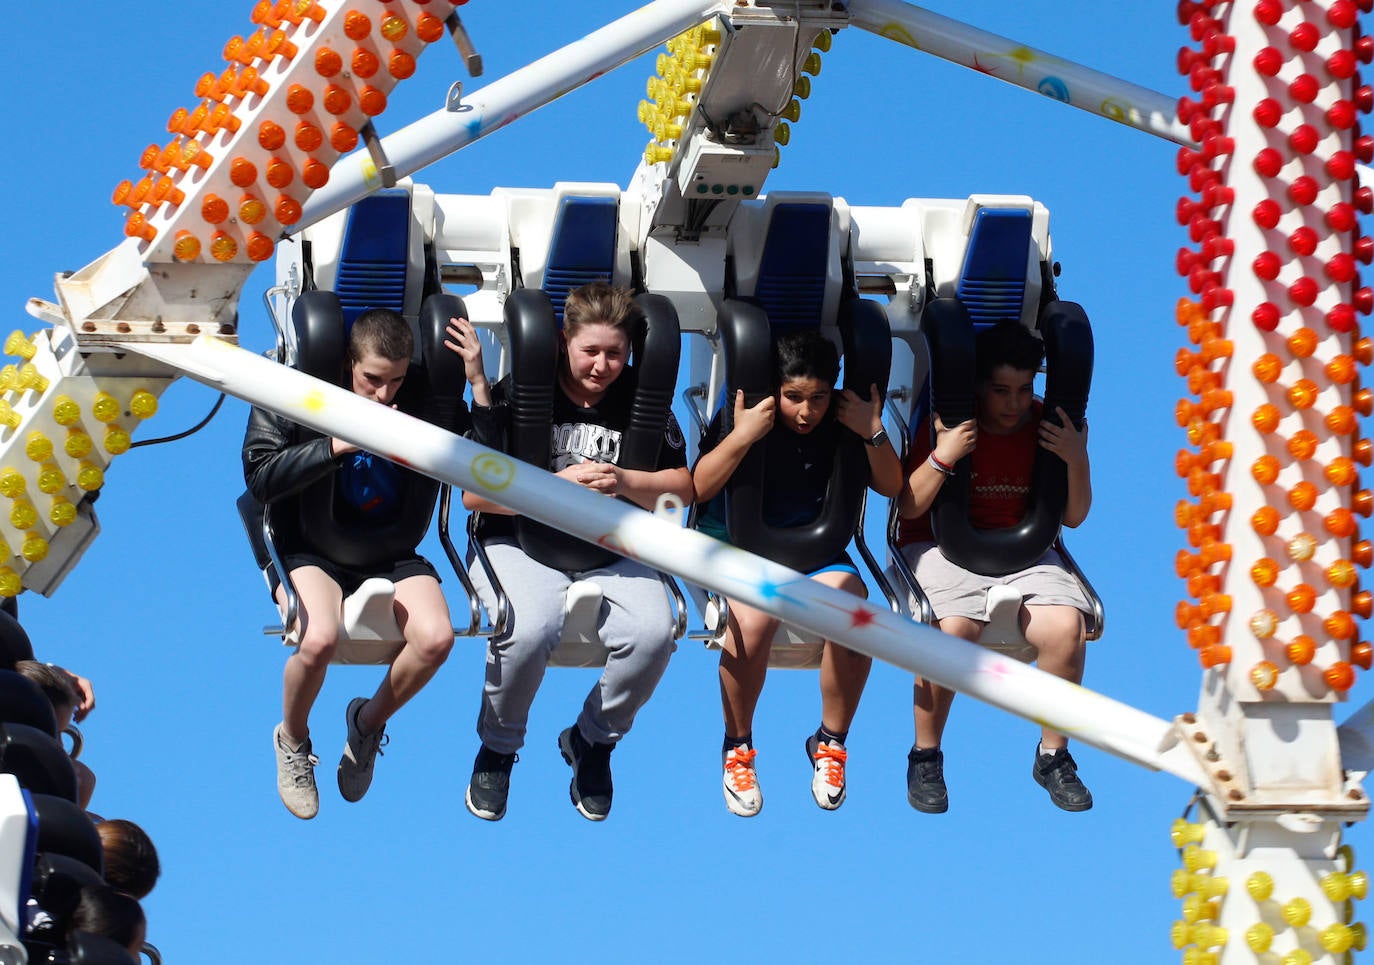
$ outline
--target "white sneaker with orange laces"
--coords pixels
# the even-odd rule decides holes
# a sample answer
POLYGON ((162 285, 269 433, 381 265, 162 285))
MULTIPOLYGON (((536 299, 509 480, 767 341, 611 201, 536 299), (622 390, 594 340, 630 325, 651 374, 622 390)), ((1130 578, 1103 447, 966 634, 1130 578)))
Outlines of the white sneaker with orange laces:
POLYGON ((821 809, 836 810, 842 805, 846 797, 846 784, 845 769, 847 754, 844 745, 830 741, 820 742, 814 734, 807 739, 806 750, 814 765, 814 771, 811 787, 814 800, 821 809))
POLYGON ((743 817, 752 817, 760 812, 763 801, 754 764, 757 751, 747 745, 738 745, 725 754, 723 770, 723 791, 727 807, 733 814, 743 817))

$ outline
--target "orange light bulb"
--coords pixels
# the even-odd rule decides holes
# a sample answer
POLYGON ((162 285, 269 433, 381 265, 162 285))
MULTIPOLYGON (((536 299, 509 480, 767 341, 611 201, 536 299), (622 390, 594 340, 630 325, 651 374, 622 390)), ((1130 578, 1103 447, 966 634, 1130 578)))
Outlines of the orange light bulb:
POLYGON ((245 250, 250 260, 256 262, 264 261, 272 255, 274 248, 274 243, 270 237, 258 231, 250 232, 246 243, 245 250))
POLYGON ((1287 442, 1287 450, 1295 460, 1307 460, 1312 458, 1318 445, 1318 439, 1315 433, 1305 429, 1301 429, 1294 433, 1287 442))
POLYGON ((1273 663, 1267 660, 1256 663, 1249 672, 1249 680, 1256 689, 1262 691, 1272 690, 1277 684, 1280 672, 1279 668, 1273 663))
POLYGON ((1285 648, 1285 654, 1292 663, 1300 666, 1309 664, 1315 656, 1316 650, 1316 643, 1310 636, 1300 635, 1292 640, 1285 648))
POLYGON ((1374 662, 1374 646, 1367 641, 1361 641, 1352 645, 1350 653, 1352 663, 1364 670, 1369 670, 1374 662))
POLYGON ((1355 679, 1355 672, 1350 663, 1343 661, 1337 661, 1323 671, 1323 679, 1332 690, 1342 693, 1349 690, 1355 679))
POLYGON ((317 150, 324 142, 323 132, 315 125, 307 121, 299 121, 295 129, 294 136, 294 143, 301 150, 309 153, 317 150))
POLYGON ((1285 595, 1285 599, 1290 609, 1296 614, 1305 614, 1310 612, 1315 604, 1316 594, 1312 587, 1304 583, 1296 586, 1285 595))
POLYGON ((1199 649, 1199 659, 1203 668, 1208 669, 1218 666, 1229 664, 1232 658, 1232 652, 1229 646, 1218 644, 1211 644, 1199 649))
POLYGON ((240 200, 238 216, 240 221, 249 225, 255 225, 262 221, 266 214, 266 207, 260 199, 250 194, 244 194, 240 200))
POLYGON ((199 257, 201 246, 200 240, 188 230, 183 229, 177 231, 173 247, 173 257, 180 261, 192 261, 199 257))
POLYGON ((258 142, 263 149, 269 151, 277 151, 286 143, 286 132, 282 126, 270 120, 265 120, 259 125, 258 142))
POLYGON ((1259 558, 1252 566, 1250 572, 1253 581, 1260 587, 1272 587, 1277 580, 1279 569, 1278 563, 1269 557, 1259 558))
POLYGON ((315 70, 318 75, 326 79, 334 77, 340 73, 343 67, 343 61, 341 55, 329 47, 323 47, 316 52, 314 63, 315 70))
POLYGON ((1357 582, 1357 573, 1354 564, 1348 560, 1337 560, 1328 566, 1325 571, 1326 578, 1330 585, 1337 589, 1348 589, 1357 582))
POLYGON ((1350 406, 1338 405, 1331 410, 1325 417, 1324 422, 1329 430, 1339 435, 1348 435, 1354 433, 1357 427, 1357 417, 1355 411, 1350 406))
POLYGON ((1334 639, 1341 640, 1349 640, 1355 636, 1356 627, 1355 622, 1351 614, 1342 610, 1337 610, 1323 620, 1323 630, 1334 639))
POLYGON ((1279 514, 1273 507, 1265 506, 1258 509, 1251 517, 1251 524, 1254 531, 1261 536, 1272 536, 1277 530, 1279 523, 1279 514))
POLYGON ((1314 353, 1319 342, 1318 334, 1309 327, 1302 327, 1295 331, 1287 340, 1287 344, 1290 351, 1296 358, 1308 358, 1314 353))
POLYGON ((1276 430, 1281 420, 1281 415, 1276 405, 1265 403, 1255 409, 1250 420, 1255 429, 1264 434, 1270 434, 1276 430))
POLYGON ((344 23, 344 32, 351 40, 360 41, 367 37, 371 31, 371 19, 359 11, 350 11, 345 14, 344 23))
POLYGON ((1356 362, 1350 355, 1338 355, 1325 365, 1324 372, 1328 380, 1336 384, 1344 385, 1353 381, 1356 376, 1356 362))
POLYGON ((350 61, 351 71, 356 78, 368 79, 374 76, 380 68, 380 61, 377 55, 366 48, 360 47, 354 50, 350 61))
POLYGON ((217 231, 211 236, 210 247, 211 256, 216 260, 222 262, 227 262, 232 260, 236 257, 238 248, 237 243, 234 238, 223 231, 217 231))
POLYGON ((1355 484, 1358 479, 1358 473, 1354 463, 1350 458, 1342 456, 1335 459, 1324 468, 1324 477, 1335 486, 1349 486, 1355 484))
POLYGON ((1310 408, 1315 404, 1320 388, 1310 379, 1300 379, 1287 389, 1286 396, 1290 404, 1296 409, 1303 410, 1310 408))
POLYGON ((402 50, 393 50, 388 58, 388 73, 397 80, 402 80, 413 76, 417 65, 414 56, 402 50))
POLYGON ((1347 538, 1354 535, 1358 528, 1353 515, 1349 509, 1342 507, 1334 510, 1327 514, 1324 519, 1324 528, 1331 534, 1340 538, 1347 538))
POLYGON ((229 210, 228 203, 218 195, 208 193, 202 201, 201 210, 202 219, 209 224, 221 224, 229 218, 229 210))
POLYGON ((1305 480, 1296 484, 1288 493, 1288 502, 1293 509, 1303 512, 1310 511, 1314 506, 1318 496, 1317 486, 1305 480))
POLYGON ((1252 464, 1251 473, 1254 480, 1262 485, 1271 485, 1277 480, 1281 467, 1277 458, 1267 454, 1261 456, 1252 464))
POLYGON ((1278 356, 1272 353, 1264 353, 1252 364, 1252 372, 1258 381, 1264 384, 1272 384, 1278 380, 1283 368, 1283 362, 1278 356))

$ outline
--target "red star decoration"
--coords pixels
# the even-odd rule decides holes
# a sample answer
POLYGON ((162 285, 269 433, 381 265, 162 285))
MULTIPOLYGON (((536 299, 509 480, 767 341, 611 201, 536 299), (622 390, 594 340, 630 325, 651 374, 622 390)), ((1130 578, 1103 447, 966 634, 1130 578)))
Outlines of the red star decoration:
POLYGON ((977 56, 975 53, 973 60, 972 69, 978 72, 983 73, 989 76, 999 76, 991 68, 983 66, 979 61, 977 56))
POLYGON ((860 607, 854 610, 848 612, 851 619, 851 628, 864 628, 870 626, 874 621, 876 615, 873 611, 863 607, 860 607))

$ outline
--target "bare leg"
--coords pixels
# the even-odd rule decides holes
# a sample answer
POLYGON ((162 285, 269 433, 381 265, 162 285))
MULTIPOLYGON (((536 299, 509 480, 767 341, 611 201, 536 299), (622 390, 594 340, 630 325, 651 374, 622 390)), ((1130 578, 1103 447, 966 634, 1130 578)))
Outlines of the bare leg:
MULTIPOLYGON (((914 686, 914 711, 916 738, 916 746, 920 748, 933 748, 940 745, 955 694, 955 692, 918 676, 914 686)), ((940 619, 936 625, 943 632, 973 642, 980 636, 985 624, 965 617, 957 616, 940 619)))
POLYGON ((439 584, 433 577, 425 575, 407 578, 395 584, 395 614, 407 642, 386 672, 374 695, 358 712, 358 726, 365 733, 375 732, 432 678, 448 657, 454 642, 451 617, 439 584))
MULTIPOLYGON (((822 726, 834 735, 849 731, 872 666, 872 658, 827 640, 824 645, 820 675, 820 685, 822 701, 822 726)), ((814 579, 828 586, 843 590, 862 598, 866 596, 866 590, 860 578, 851 572, 830 571, 815 575, 814 579)))
POLYGON ((778 620, 766 613, 731 599, 730 615, 719 664, 719 678, 725 729, 728 736, 742 737, 751 733, 754 714, 766 676, 769 652, 778 620))
MULTIPOLYGON (((298 621, 300 644, 296 652, 287 660, 283 677, 283 731, 286 738, 297 745, 309 738, 309 714, 325 679, 328 667, 337 646, 341 615, 342 593, 340 588, 320 567, 306 566, 293 570, 290 575, 299 599, 298 621)), ((279 587, 277 600, 284 606, 284 592, 279 587)))
MULTIPOLYGON (((1085 663, 1085 630, 1082 615, 1076 608, 1062 605, 1029 605, 1022 607, 1021 620, 1023 632, 1026 638, 1037 650, 1037 666, 1042 670, 1064 680, 1077 684, 1082 682, 1085 663)), ((1042 731, 1041 741, 1043 749, 1050 751, 1067 746, 1067 737, 1045 727, 1042 731)))

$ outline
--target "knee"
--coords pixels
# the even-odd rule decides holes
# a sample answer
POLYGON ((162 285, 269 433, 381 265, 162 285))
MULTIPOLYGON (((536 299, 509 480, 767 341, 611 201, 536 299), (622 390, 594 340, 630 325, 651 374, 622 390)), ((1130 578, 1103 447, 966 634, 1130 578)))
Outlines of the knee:
POLYGON ((1085 645, 1085 629, 1082 613, 1071 607, 1045 608, 1037 613, 1031 623, 1034 638, 1031 642, 1035 645, 1040 656, 1067 658, 1075 655, 1082 651, 1085 645))
POLYGON ((944 617, 938 621, 938 628, 944 633, 970 641, 976 642, 982 633, 983 626, 978 622, 969 618, 960 616, 944 617))
POLYGON ((326 669, 333 658, 338 646, 338 627, 319 627, 310 623, 302 634, 296 657, 306 668, 313 671, 326 669))
POLYGON ((454 636, 451 627, 440 625, 422 628, 408 643, 418 658, 428 666, 438 667, 446 661, 454 645, 454 636))

